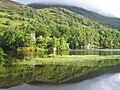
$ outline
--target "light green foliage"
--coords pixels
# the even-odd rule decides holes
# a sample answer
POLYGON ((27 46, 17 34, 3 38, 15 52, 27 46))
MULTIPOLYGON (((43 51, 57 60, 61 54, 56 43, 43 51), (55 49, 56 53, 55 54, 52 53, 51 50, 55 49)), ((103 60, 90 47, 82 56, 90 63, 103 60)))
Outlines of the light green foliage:
POLYGON ((5 62, 5 57, 4 59, 5 54, 1 48, 0 49, 0 64, 4 64, 5 62))
POLYGON ((1 40, 1 46, 6 50, 15 50, 19 47, 20 47, 24 46, 29 45, 31 39, 30 35, 26 33, 19 30, 12 29, 8 29, 10 30, 5 31, 3 36, 1 40))
POLYGON ((58 48, 56 49, 60 51, 69 50, 69 44, 67 43, 66 42, 64 38, 60 38, 52 37, 53 38, 48 37, 44 38, 39 37, 36 39, 40 42, 37 44, 37 47, 44 49, 51 50, 53 48, 58 48))
POLYGON ((8 37, 8 42, 3 43, 2 47, 4 47, 5 43, 7 46, 7 48, 14 49, 15 49, 20 46, 24 46, 28 44, 29 40, 27 39, 26 39, 28 35, 31 31, 35 31, 36 33, 36 37, 38 42, 40 41, 41 43, 39 36, 41 36, 45 39, 42 41, 46 43, 37 44, 38 47, 43 48, 57 47, 61 49, 61 50, 65 50, 68 49, 68 44, 66 43, 70 43, 69 44, 70 49, 80 49, 82 45, 83 46, 88 45, 89 43, 98 47, 105 48, 120 48, 120 31, 109 28, 106 27, 80 15, 70 11, 63 8, 54 8, 34 9, 30 7, 22 5, 6 0, 6 1, 2 2, 4 1, 0 1, 1 6, 0 7, 0 34, 0 39, 2 34, 3 36, 3 40, 6 40, 8 37), (11 32, 13 28, 13 33, 16 32, 21 33, 20 40, 13 38, 14 37, 19 38, 19 34, 17 34, 18 36, 16 37, 17 36, 15 34, 11 35, 10 34, 6 36, 5 36, 7 32, 11 27, 11 32), (60 45, 59 40, 62 38, 64 38, 64 44, 60 45), (46 39, 47 40, 48 37, 50 39, 47 41, 43 41, 46 39), (20 44, 21 40, 23 44, 23 45, 20 44), (6 4, 5 2, 6 2, 8 3, 6 4), (51 38, 54 37, 53 39, 51 38))
POLYGON ((60 51, 61 50, 62 51, 69 50, 69 45, 70 44, 66 43, 65 38, 60 38, 60 46, 58 47, 60 51))

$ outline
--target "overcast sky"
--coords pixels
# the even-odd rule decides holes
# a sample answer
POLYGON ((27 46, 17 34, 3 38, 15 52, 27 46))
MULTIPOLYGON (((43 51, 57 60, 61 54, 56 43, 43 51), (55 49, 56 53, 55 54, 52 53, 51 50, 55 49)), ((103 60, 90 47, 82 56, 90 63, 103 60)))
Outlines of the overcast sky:
POLYGON ((61 4, 70 5, 74 6, 81 7, 88 10, 93 11, 106 16, 110 16, 111 18, 111 16, 118 17, 120 18, 120 0, 13 0, 15 1, 26 4, 35 3, 35 2, 39 3, 37 2, 42 3, 57 4, 61 4))

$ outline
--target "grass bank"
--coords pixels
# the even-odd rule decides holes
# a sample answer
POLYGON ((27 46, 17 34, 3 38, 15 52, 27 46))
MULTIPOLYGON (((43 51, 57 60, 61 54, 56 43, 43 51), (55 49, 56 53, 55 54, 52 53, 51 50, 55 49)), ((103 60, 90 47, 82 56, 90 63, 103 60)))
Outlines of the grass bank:
POLYGON ((91 66, 95 65, 95 64, 100 62, 103 61, 103 62, 107 60, 113 60, 113 63, 115 59, 120 60, 120 55, 106 56, 92 55, 82 55, 84 56, 80 55, 74 55, 68 56, 70 55, 66 55, 64 56, 56 56, 48 58, 49 57, 45 58, 27 58, 27 60, 25 59, 21 61, 17 60, 16 60, 15 64, 20 64, 35 65, 68 65, 83 66, 91 66))

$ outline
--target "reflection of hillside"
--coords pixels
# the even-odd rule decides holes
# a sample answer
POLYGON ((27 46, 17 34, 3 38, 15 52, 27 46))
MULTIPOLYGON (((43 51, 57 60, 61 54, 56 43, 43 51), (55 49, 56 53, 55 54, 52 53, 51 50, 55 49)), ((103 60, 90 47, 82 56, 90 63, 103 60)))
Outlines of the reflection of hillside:
MULTIPOLYGON (((49 83, 52 84, 63 83, 67 82, 71 80, 76 80, 76 78, 80 77, 79 79, 80 81, 80 78, 84 79, 89 78, 89 74, 88 77, 82 78, 82 77, 88 73, 101 68, 102 67, 110 66, 115 65, 120 63, 120 60, 104 60, 102 61, 98 61, 94 63, 94 66, 93 64, 90 66, 80 66, 72 65, 74 66, 64 65, 36 65, 35 67, 30 65, 31 66, 25 66, 21 65, 23 66, 18 65, 9 67, 9 68, 1 66, 0 69, 0 86, 1 88, 5 88, 19 85, 24 83, 39 82, 49 83)), ((92 73, 93 77, 94 75, 95 74, 97 73, 92 73)))

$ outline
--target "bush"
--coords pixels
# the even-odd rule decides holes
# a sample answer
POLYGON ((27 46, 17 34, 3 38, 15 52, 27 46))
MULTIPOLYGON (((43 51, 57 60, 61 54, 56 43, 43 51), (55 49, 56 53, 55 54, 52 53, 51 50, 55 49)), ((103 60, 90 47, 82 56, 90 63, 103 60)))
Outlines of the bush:
POLYGON ((5 62, 6 59, 3 57, 6 55, 2 49, 0 47, 0 64, 6 63, 5 62))
POLYGON ((1 40, 2 44, 1 42, 1 45, 4 50, 15 50, 19 47, 23 47, 24 46, 29 45, 31 39, 30 35, 24 32, 19 30, 9 29, 7 32, 6 30, 1 40))

